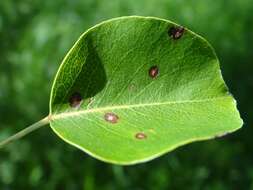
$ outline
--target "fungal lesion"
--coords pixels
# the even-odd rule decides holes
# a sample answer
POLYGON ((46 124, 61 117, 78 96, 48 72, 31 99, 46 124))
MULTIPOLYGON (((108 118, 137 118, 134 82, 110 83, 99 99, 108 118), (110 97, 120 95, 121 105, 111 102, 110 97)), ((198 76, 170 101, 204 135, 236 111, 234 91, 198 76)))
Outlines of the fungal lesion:
POLYGON ((108 112, 104 114, 104 117, 105 121, 106 121, 113 124, 117 123, 119 119, 119 116, 112 112, 108 112))
POLYGON ((143 132, 139 132, 135 134, 135 138, 141 140, 148 138, 147 137, 147 135, 143 132))
POLYGON ((80 108, 81 105, 83 101, 83 99, 82 95, 78 92, 74 92, 74 94, 73 92, 69 98, 69 105, 73 108, 80 108))
POLYGON ((155 65, 155 66, 150 67, 149 72, 148 70, 149 75, 152 79, 156 78, 159 74, 159 70, 158 66, 155 65))
POLYGON ((87 109, 91 108, 91 107, 94 102, 94 97, 92 97, 84 99, 80 92, 76 92, 72 93, 69 97, 69 101, 68 99, 69 105, 70 107, 75 109, 79 109, 81 107, 87 108, 87 109))
POLYGON ((169 28, 168 33, 168 34, 172 39, 177 40, 181 38, 185 32, 185 28, 181 26, 173 26, 169 28))

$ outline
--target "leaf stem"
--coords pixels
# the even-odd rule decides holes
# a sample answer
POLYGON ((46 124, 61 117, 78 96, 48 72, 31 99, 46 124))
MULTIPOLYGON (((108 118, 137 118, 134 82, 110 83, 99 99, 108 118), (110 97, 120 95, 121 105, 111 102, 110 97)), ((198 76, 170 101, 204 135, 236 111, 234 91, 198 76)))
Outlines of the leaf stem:
POLYGON ((17 133, 11 136, 5 140, 1 142, 0 143, 0 149, 7 145, 8 144, 19 139, 32 132, 40 128, 41 127, 46 125, 49 124, 50 120, 50 116, 48 116, 35 123, 29 126, 17 133))

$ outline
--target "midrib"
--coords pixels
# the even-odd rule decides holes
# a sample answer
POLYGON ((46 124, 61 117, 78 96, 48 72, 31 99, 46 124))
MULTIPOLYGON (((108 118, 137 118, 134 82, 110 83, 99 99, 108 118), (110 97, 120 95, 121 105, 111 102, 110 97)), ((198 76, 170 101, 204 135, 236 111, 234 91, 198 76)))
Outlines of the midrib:
POLYGON ((92 109, 75 111, 62 113, 56 114, 52 114, 50 117, 51 120, 55 120, 63 118, 72 117, 84 114, 99 112, 101 112, 109 110, 128 109, 142 107, 147 107, 163 105, 175 104, 192 103, 200 103, 213 101, 221 99, 225 99, 232 98, 229 96, 223 96, 219 97, 211 98, 199 100, 189 100, 175 101, 163 102, 151 103, 137 104, 127 105, 109 106, 105 107, 97 108, 92 109))

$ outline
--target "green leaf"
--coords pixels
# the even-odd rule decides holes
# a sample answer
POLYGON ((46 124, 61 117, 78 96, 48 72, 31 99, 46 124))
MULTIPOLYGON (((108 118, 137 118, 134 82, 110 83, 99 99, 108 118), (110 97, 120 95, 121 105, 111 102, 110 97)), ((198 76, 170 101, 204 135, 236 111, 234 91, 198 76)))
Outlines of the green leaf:
POLYGON ((118 18, 101 23, 90 29, 81 36, 66 56, 58 71, 52 88, 50 104, 50 125, 54 132, 66 142, 103 161, 119 164, 131 164, 148 161, 187 143, 217 137, 234 131, 240 128, 243 123, 236 108, 236 102, 230 94, 222 78, 219 66, 219 62, 212 48, 206 40, 196 34, 169 21, 150 17, 131 16, 118 18))

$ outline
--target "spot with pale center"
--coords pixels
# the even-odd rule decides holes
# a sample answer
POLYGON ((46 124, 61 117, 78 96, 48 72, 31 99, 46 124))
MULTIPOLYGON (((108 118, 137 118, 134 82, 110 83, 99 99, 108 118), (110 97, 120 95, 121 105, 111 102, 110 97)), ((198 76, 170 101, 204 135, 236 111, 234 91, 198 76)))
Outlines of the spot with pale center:
POLYGON ((71 107, 75 108, 79 108, 82 102, 82 98, 83 99, 80 93, 76 92, 75 92, 70 96, 69 101, 69 103, 71 107))
POLYGON ((156 78, 158 76, 159 72, 158 66, 152 66, 149 70, 149 76, 152 78, 156 78))
POLYGON ((182 27, 171 27, 168 32, 169 36, 173 38, 174 40, 178 40, 179 39, 183 36, 185 29, 182 27))
POLYGON ((114 113, 110 112, 111 113, 107 113, 104 115, 104 119, 109 122, 114 124, 118 122, 119 117, 114 113))
POLYGON ((147 137, 145 133, 141 132, 138 133, 134 136, 138 139, 146 139, 147 137))

